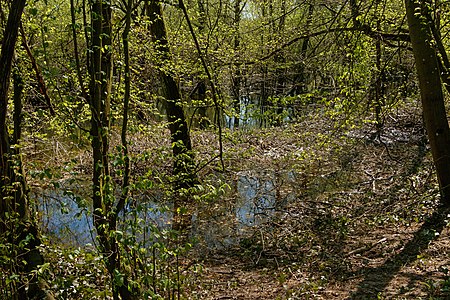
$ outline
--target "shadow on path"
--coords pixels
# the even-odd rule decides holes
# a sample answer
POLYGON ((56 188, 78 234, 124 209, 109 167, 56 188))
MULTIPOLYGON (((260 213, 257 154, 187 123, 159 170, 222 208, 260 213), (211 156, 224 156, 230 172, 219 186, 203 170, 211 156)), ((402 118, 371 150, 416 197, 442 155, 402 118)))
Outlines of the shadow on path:
POLYGON ((437 238, 447 223, 448 215, 450 212, 450 208, 440 207, 422 224, 420 229, 414 233, 414 237, 406 244, 401 252, 390 258, 381 266, 374 268, 368 268, 363 271, 365 277, 363 281, 359 284, 357 289, 354 293, 350 294, 349 299, 377 299, 377 295, 385 290, 390 281, 391 281, 400 270, 402 266, 412 263, 423 250, 427 249, 430 242, 437 238))

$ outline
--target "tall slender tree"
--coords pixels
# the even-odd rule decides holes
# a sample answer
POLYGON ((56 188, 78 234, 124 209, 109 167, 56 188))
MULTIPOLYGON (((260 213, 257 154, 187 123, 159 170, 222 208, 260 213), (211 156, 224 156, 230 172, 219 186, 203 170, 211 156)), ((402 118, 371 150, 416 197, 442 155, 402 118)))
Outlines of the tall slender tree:
POLYGON ((29 203, 29 192, 22 164, 20 149, 17 144, 20 142, 21 134, 22 102, 22 81, 18 70, 14 75, 14 135, 10 137, 7 124, 8 98, 14 52, 19 32, 19 27, 26 0, 13 0, 11 4, 2 43, 0 58, 0 237, 12 246, 10 253, 11 259, 17 266, 17 271, 25 274, 25 279, 18 286, 18 290, 11 293, 12 299, 53 299, 40 286, 35 270, 45 262, 38 248, 41 243, 39 239, 37 226, 34 217, 30 214, 29 203), (16 145, 11 146, 11 142, 16 145))
POLYGON ((241 95, 241 83, 242 79, 241 70, 241 61, 239 61, 239 56, 241 45, 241 35, 240 31, 241 15, 242 7, 241 0, 234 0, 233 19, 234 30, 233 45, 233 49, 235 54, 237 54, 237 59, 234 65, 234 75, 232 79, 232 86, 233 106, 235 115, 234 118, 234 128, 239 128, 241 107, 240 101, 241 95))
POLYGON ((450 207, 450 131, 446 115, 438 59, 436 52, 431 43, 432 39, 432 35, 427 18, 429 8, 427 1, 405 0, 405 4, 411 41, 414 54, 416 67, 418 78, 425 124, 439 183, 443 203, 450 207))
POLYGON ((98 237, 101 252, 111 279, 113 294, 113 299, 134 299, 133 291, 122 269, 116 232, 118 215, 123 207, 123 202, 126 197, 126 192, 116 204, 109 167, 110 111, 112 76, 112 11, 110 1, 96 0, 92 3, 91 12, 92 31, 91 44, 90 88, 91 128, 91 140, 93 155, 93 221, 98 237), (122 280, 117 280, 117 276, 121 276, 122 280))
MULTIPOLYGON (((307 92, 307 84, 306 80, 307 80, 305 72, 305 61, 307 57, 307 52, 310 45, 310 39, 307 35, 307 37, 303 39, 301 46, 298 65, 294 79, 294 85, 290 93, 292 95, 299 95, 307 92)), ((305 28, 305 30, 308 36, 310 29, 313 19, 314 9, 314 4, 310 3, 309 2, 308 7, 305 28)))
MULTIPOLYGON (((150 22, 150 31, 157 55, 157 65, 161 82, 162 94, 164 98, 169 128, 171 135, 172 148, 174 160, 173 171, 175 179, 174 187, 176 192, 193 186, 196 181, 196 175, 194 171, 195 166, 191 143, 190 135, 182 105, 181 94, 173 75, 166 69, 171 60, 171 52, 169 47, 167 35, 160 2, 157 0, 149 0, 147 7, 147 12, 150 22)), ((187 204, 187 199, 186 197, 176 196, 174 200, 174 211, 176 216, 187 204)), ((189 226, 189 216, 180 216, 175 221, 175 226, 182 230, 189 226)))
MULTIPOLYGON (((206 94, 207 90, 207 81, 202 77, 197 85, 197 97, 199 101, 198 109, 199 125, 200 129, 206 129, 210 126, 210 122, 207 115, 207 108, 208 106, 206 94)), ((201 0, 197 0, 198 12, 199 15, 197 28, 199 33, 203 35, 206 29, 206 16, 207 18, 205 7, 205 3, 201 0)))

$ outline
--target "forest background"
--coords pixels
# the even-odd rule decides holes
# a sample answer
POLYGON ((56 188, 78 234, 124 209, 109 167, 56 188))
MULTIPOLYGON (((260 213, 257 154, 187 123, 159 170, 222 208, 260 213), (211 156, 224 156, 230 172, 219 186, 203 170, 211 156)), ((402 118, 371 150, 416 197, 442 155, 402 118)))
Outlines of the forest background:
POLYGON ((450 202, 450 133, 447 118, 450 61, 446 51, 449 46, 449 3, 439 0, 371 1, 233 0, 184 1, 128 0, 119 1, 85 0, 0 1, 1 54, 0 59, 0 295, 1 299, 222 299, 385 299, 446 299, 450 294, 447 215, 450 202))

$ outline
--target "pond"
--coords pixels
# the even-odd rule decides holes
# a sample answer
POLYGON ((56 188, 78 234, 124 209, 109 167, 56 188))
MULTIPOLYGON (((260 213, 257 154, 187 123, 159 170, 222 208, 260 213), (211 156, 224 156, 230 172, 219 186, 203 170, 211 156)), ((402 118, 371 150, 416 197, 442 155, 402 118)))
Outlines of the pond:
MULTIPOLYGON (((242 172, 237 174, 237 178, 233 184, 234 188, 228 198, 233 200, 228 206, 219 208, 220 213, 206 212, 200 208, 192 215, 192 230, 191 235, 201 238, 209 248, 224 248, 236 244, 251 228, 268 220, 288 202, 295 199, 295 193, 291 192, 280 197, 280 175, 270 171, 263 174, 254 172, 242 172)), ((45 194, 37 195, 38 209, 44 234, 54 243, 60 243, 76 247, 82 247, 95 244, 95 231, 93 227, 91 207, 84 198, 72 192, 53 191, 45 194)), ((154 197, 142 196, 139 200, 140 204, 136 207, 136 202, 131 201, 125 209, 125 216, 121 215, 123 221, 139 218, 144 227, 150 227, 154 230, 170 229, 172 217, 172 205, 159 202, 154 197)), ((295 172, 288 172, 282 176, 284 182, 295 183, 295 172)), ((141 229, 141 235, 137 239, 147 239, 141 229)), ((125 224, 123 230, 128 230, 125 224)))

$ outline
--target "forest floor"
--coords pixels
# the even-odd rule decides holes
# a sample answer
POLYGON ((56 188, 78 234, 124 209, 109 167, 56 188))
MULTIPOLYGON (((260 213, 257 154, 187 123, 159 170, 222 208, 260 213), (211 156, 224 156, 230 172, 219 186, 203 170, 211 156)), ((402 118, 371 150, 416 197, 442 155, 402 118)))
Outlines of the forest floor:
MULTIPOLYGON (((409 107, 390 112, 381 131, 377 132, 372 122, 360 122, 353 127, 344 117, 326 117, 313 111, 292 124, 281 127, 258 129, 225 130, 223 138, 225 172, 219 172, 220 164, 214 158, 218 153, 218 139, 216 133, 194 130, 192 138, 200 165, 205 164, 199 174, 203 185, 218 187, 222 181, 229 186, 230 192, 198 204, 198 232, 214 230, 215 242, 200 240, 186 259, 186 264, 200 266, 195 273, 190 269, 185 269, 184 296, 189 299, 450 299, 450 227, 448 223, 450 212, 439 206, 439 195, 429 148, 425 137, 419 108, 409 107), (269 210, 258 210, 253 217, 256 221, 250 226, 244 226, 231 218, 227 211, 234 211, 237 197, 249 197, 257 205, 270 194, 276 204, 269 210), (254 184, 258 189, 249 196, 242 195, 241 189, 254 184)), ((170 152, 170 143, 166 134, 147 132, 133 135, 130 152, 141 158, 134 160, 133 170, 139 173, 151 164, 159 169, 152 174, 162 174, 172 168, 166 154, 170 152)), ((89 173, 90 154, 78 152, 72 167, 85 174, 89 173)), ((52 164, 58 165, 58 157, 68 156, 67 149, 59 155, 56 149, 52 164)))
POLYGON ((259 266, 239 258, 233 258, 225 255, 212 258, 204 262, 204 274, 198 279, 199 287, 193 298, 204 299, 450 299, 448 269, 449 264, 448 251, 450 245, 448 228, 441 231, 439 238, 428 238, 427 242, 417 241, 425 238, 417 236, 430 234, 418 226, 396 227, 388 228, 386 226, 374 232, 357 234, 347 237, 356 241, 364 240, 365 246, 349 251, 343 250, 342 265, 335 265, 336 269, 344 267, 351 269, 344 273, 333 274, 333 266, 326 272, 303 271, 297 264, 284 262, 284 265, 273 265, 259 266))
POLYGON ((274 178, 277 201, 284 203, 269 218, 252 227, 246 236, 241 236, 236 246, 211 252, 198 261, 203 265, 203 272, 192 285, 190 298, 195 299, 450 299, 450 225, 450 211, 439 206, 438 190, 428 145, 425 138, 420 115, 414 112, 401 111, 387 117, 382 131, 377 135, 373 125, 366 125, 347 131, 336 130, 336 122, 328 125, 312 121, 313 117, 309 116, 294 126, 261 130, 257 137, 244 134, 226 146, 234 156, 226 159, 239 162, 229 165, 229 174, 253 174, 257 178, 274 178), (296 172, 293 180, 283 175, 294 168, 296 172), (252 149, 248 157, 241 149, 252 149))

